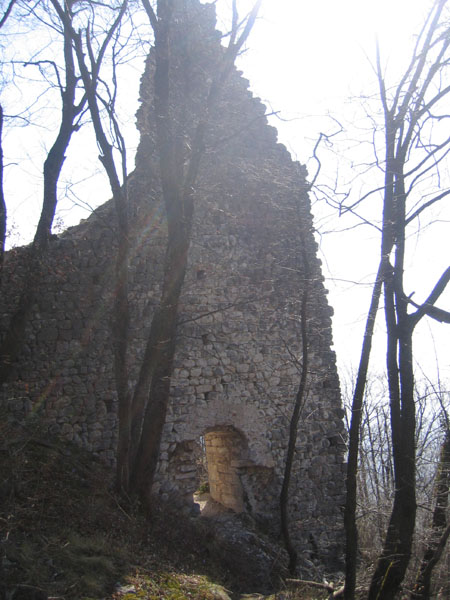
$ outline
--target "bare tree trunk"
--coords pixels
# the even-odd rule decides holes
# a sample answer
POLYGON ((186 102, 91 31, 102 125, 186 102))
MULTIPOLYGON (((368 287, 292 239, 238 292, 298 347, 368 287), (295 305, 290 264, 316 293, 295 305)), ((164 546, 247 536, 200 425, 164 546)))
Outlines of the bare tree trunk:
MULTIPOLYGON (((90 41, 89 33, 85 31, 85 40, 90 63, 90 71, 85 60, 82 34, 71 29, 71 38, 74 42, 78 62, 96 138, 102 153, 99 158, 108 177, 112 193, 117 222, 118 245, 115 263, 115 288, 112 329, 114 350, 114 370, 118 400, 118 418, 119 424, 116 469, 116 482, 119 489, 127 492, 129 487, 130 419, 130 395, 128 387, 128 362, 127 358, 128 348, 129 322, 128 285, 129 237, 126 156, 125 147, 113 113, 109 112, 110 123, 116 134, 116 141, 121 153, 123 184, 121 184, 113 153, 113 148, 106 135, 99 108, 97 87, 101 62, 106 48, 120 24, 128 5, 127 0, 124 0, 116 18, 106 34, 96 59, 90 41)), ((110 112, 115 109, 111 105, 110 112)))
POLYGON ((151 489, 158 461, 160 444, 168 406, 178 323, 178 307, 186 272, 190 245, 194 206, 194 186, 198 171, 204 132, 204 126, 200 130, 200 139, 193 142, 187 173, 184 172, 183 161, 177 160, 181 150, 175 131, 176 127, 183 127, 182 123, 174 123, 170 113, 170 41, 172 14, 172 2, 160 1, 158 5, 158 24, 155 34, 155 48, 156 66, 154 78, 155 88, 155 108, 162 188, 168 227, 168 234, 160 303, 152 319, 149 336, 132 402, 130 468, 130 490, 139 496, 146 510, 150 513, 151 503, 151 489))
POLYGON ((75 117, 81 113, 85 103, 85 98, 79 105, 75 105, 75 96, 78 80, 75 71, 71 34, 72 20, 71 12, 67 5, 62 9, 56 0, 52 0, 63 25, 64 44, 65 88, 61 89, 62 103, 62 114, 60 128, 56 139, 46 158, 44 165, 44 185, 43 204, 39 221, 34 239, 34 245, 41 249, 46 249, 48 245, 57 204, 57 186, 63 164, 65 159, 65 155, 75 128, 74 123, 75 117))
POLYGON ((394 503, 382 553, 378 560, 369 591, 369 599, 389 599, 395 596, 404 578, 411 554, 416 513, 415 450, 415 416, 412 335, 414 327, 408 315, 408 302, 403 288, 406 221, 406 194, 404 184, 404 175, 401 169, 395 166, 401 164, 401 152, 394 158, 394 144, 389 142, 394 139, 395 127, 391 115, 387 115, 386 123, 387 151, 387 169, 393 174, 394 180, 392 203, 389 209, 390 220, 389 229, 395 242, 394 266, 384 281, 385 314, 387 330, 387 367, 391 415, 391 426, 395 481, 394 503))
MULTIPOLYGON (((158 0, 157 17, 147 0, 143 3, 155 32, 155 55, 156 65, 154 78, 156 125, 162 188, 168 227, 168 235, 160 304, 153 317, 137 385, 134 391, 131 407, 130 464, 130 491, 139 496, 148 513, 151 509, 151 490, 158 461, 160 444, 168 406, 178 323, 178 306, 186 272, 194 211, 194 188, 204 150, 204 139, 211 115, 211 111, 218 99, 223 86, 233 67, 236 56, 247 38, 254 24, 262 0, 257 0, 246 20, 242 33, 237 37, 238 19, 233 17, 233 28, 229 45, 225 51, 222 64, 213 77, 202 114, 197 115, 198 121, 190 140, 183 140, 184 148, 181 147, 177 130, 182 131, 185 124, 175 122, 171 113, 170 62, 174 57, 170 55, 173 0, 158 0)), ((192 92, 189 85, 188 74, 184 73, 187 85, 185 92, 186 102, 192 92)), ((237 17, 236 6, 233 2, 233 16, 237 17)), ((185 116, 192 121, 192 115, 185 116)))
MULTIPOLYGON (((71 35, 71 13, 67 4, 63 9, 56 0, 51 0, 63 26, 65 72, 66 76, 65 87, 61 88, 62 104, 62 114, 59 132, 44 164, 44 185, 43 204, 39 221, 32 247, 28 249, 26 256, 26 274, 21 295, 17 307, 11 317, 9 325, 0 348, 0 384, 7 381, 10 374, 10 367, 17 357, 23 345, 26 326, 30 311, 36 299, 37 290, 42 277, 42 271, 45 265, 45 256, 48 248, 57 202, 57 186, 65 156, 74 129, 74 119, 82 111, 84 104, 84 99, 79 105, 75 105, 75 93, 78 81, 75 73, 71 35)), ((2 214, 6 220, 6 207, 2 214)))
POLYGON ((1 280, 1 276, 4 260, 4 256, 6 236, 7 214, 7 209, 4 196, 3 179, 4 172, 3 153, 3 140, 2 136, 3 130, 3 109, 0 104, 0 282, 1 280))
MULTIPOLYGON (((426 314, 442 322, 450 322, 450 313, 433 306, 450 280, 450 268, 444 272, 425 302, 418 307, 404 291, 404 268, 406 228, 424 210, 447 195, 450 190, 440 193, 408 214, 406 204, 419 177, 418 170, 424 176, 430 167, 423 166, 430 160, 435 168, 439 162, 432 153, 420 158, 415 168, 411 167, 411 153, 422 133, 423 123, 432 107, 450 92, 450 86, 440 87, 443 66, 447 65, 447 56, 450 40, 441 30, 444 25, 441 20, 447 0, 436 0, 414 48, 411 60, 398 85, 387 90, 379 52, 377 54, 377 72, 380 96, 384 115, 385 157, 383 168, 385 172, 381 252, 383 272, 385 317, 387 333, 386 359, 390 405, 391 433, 395 484, 394 501, 384 545, 373 575, 368 596, 369 600, 389 600, 394 598, 400 589, 411 555, 416 513, 416 491, 415 414, 412 334, 417 324, 426 314), (412 305, 417 310, 408 313, 412 305), (437 53, 430 56, 431 49, 437 53)), ((446 149, 439 160, 446 156, 446 149)))
MULTIPOLYGON (((393 245, 392 220, 392 209, 394 189, 394 181, 393 172, 387 168, 385 172, 384 189, 383 220, 381 243, 381 256, 368 313, 352 406, 352 416, 349 435, 349 452, 347 470, 347 493, 344 514, 344 523, 346 534, 346 579, 344 593, 345 600, 353 600, 355 592, 356 580, 358 537, 356 522, 357 477, 359 440, 359 431, 362 415, 362 409, 375 322, 383 284, 391 269, 389 262, 389 258, 393 245)), ((386 128, 386 154, 389 158, 394 153, 394 138, 391 131, 386 128)))
POLYGON ((371 302, 367 318, 357 377, 352 404, 352 413, 349 434, 346 487, 346 500, 344 512, 344 524, 346 536, 346 548, 345 552, 346 570, 344 596, 345 600, 353 600, 356 587, 356 576, 358 541, 358 534, 356 522, 358 458, 364 393, 366 387, 368 368, 372 344, 374 327, 382 288, 384 267, 382 262, 379 267, 372 293, 371 302))
POLYGON ((151 488, 159 457, 159 449, 168 406, 171 378, 176 345, 178 305, 185 276, 190 242, 190 227, 185 228, 187 224, 179 223, 169 235, 161 303, 153 318, 146 354, 151 357, 151 378, 150 391, 146 390, 145 382, 139 381, 132 403, 138 400, 137 394, 149 395, 142 422, 142 430, 130 469, 130 489, 139 495, 147 512, 151 507, 151 488))
POLYGON ((429 600, 431 589, 431 581, 433 569, 441 558, 447 540, 450 533, 450 528, 447 523, 447 511, 449 502, 450 482, 450 431, 447 425, 444 440, 442 444, 440 458, 434 488, 435 488, 436 502, 433 513, 431 538, 428 542, 423 556, 420 568, 412 594, 412 598, 419 600, 429 600))
POLYGON ((182 219, 183 201, 181 190, 183 172, 176 166, 173 124, 170 116, 170 30, 172 15, 172 2, 168 0, 158 0, 157 18, 150 6, 146 7, 151 23, 154 27, 155 45, 154 103, 156 116, 156 128, 162 188, 168 227, 168 236, 160 303, 152 319, 149 335, 131 403, 129 467, 130 478, 129 490, 140 497, 146 510, 150 512, 150 494, 157 463, 162 432, 166 417, 175 345, 179 297, 185 276, 190 238, 182 242, 181 236, 177 241, 175 233, 183 233, 175 224, 182 219), (139 453, 145 454, 145 459, 139 453))
POLYGON ((130 321, 128 295, 129 234, 126 189, 122 189, 120 196, 114 195, 117 220, 118 242, 115 269, 116 291, 114 302, 113 315, 114 369, 118 399, 118 441, 116 461, 116 482, 119 490, 128 491, 129 487, 129 461, 131 417, 130 411, 131 403, 131 395, 129 389, 128 351, 129 325, 130 321))
POLYGON ((302 352, 302 363, 300 381, 294 404, 293 412, 290 420, 289 437, 282 487, 280 495, 280 506, 281 530, 287 552, 289 556, 289 563, 288 567, 291 574, 295 573, 297 565, 297 553, 292 543, 289 528, 289 516, 288 511, 289 489, 298 430, 298 424, 300 416, 306 400, 306 385, 309 365, 308 364, 308 336, 307 319, 310 278, 310 273, 304 237, 300 242, 302 246, 302 255, 304 278, 304 287, 302 291, 302 297, 300 313, 301 338, 302 352))
MULTIPOLYGON (((391 396, 391 421, 393 444, 395 483, 394 503, 382 553, 378 560, 376 569, 373 576, 368 596, 369 600, 394 598, 403 580, 411 555, 412 543, 415 524, 416 507, 415 484, 415 426, 411 421, 414 417, 413 379, 408 362, 412 347, 411 334, 406 333, 400 343, 401 348, 398 368, 391 355, 390 371, 400 372, 401 410, 396 397, 391 396)), ((397 379, 392 384, 392 388, 397 384, 397 379)))

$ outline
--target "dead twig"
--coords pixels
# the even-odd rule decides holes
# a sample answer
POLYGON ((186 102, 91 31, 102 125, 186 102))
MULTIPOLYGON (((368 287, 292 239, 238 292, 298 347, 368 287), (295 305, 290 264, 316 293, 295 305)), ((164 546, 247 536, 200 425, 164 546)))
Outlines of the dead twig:
POLYGON ((333 584, 329 583, 324 583, 306 580, 296 579, 287 579, 286 582, 291 584, 298 585, 303 585, 317 588, 322 589, 326 591, 330 594, 330 598, 339 598, 343 596, 344 591, 344 587, 343 585, 337 588, 333 584))

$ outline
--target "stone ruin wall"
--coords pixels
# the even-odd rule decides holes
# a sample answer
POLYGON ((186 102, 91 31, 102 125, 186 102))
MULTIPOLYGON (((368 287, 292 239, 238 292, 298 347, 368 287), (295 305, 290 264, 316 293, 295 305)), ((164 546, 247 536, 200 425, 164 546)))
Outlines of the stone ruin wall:
MULTIPOLYGON (((305 282, 301 246, 304 240, 311 274, 308 313, 310 369, 307 399, 301 413, 291 485, 290 509, 293 538, 306 559, 318 552, 331 565, 342 552, 342 517, 345 443, 339 388, 331 337, 331 310, 328 306, 314 238, 304 168, 293 162, 285 148, 276 142, 276 131, 267 125, 264 105, 247 90, 247 82, 235 71, 217 109, 197 187, 195 222, 187 276, 181 302, 179 335, 169 408, 154 491, 162 497, 188 507, 201 479, 202 446, 210 463, 209 481, 218 501, 232 509, 249 511, 257 518, 276 526, 291 412, 299 381, 300 340, 299 307, 305 282)), ((117 438, 117 410, 110 326, 114 281, 115 227, 111 203, 97 209, 89 219, 52 241, 47 272, 27 328, 26 344, 12 372, 11 382, 2 389, 2 407, 18 418, 35 415, 53 432, 90 450, 113 465, 117 438)), ((134 379, 159 294, 165 238, 165 227, 150 125, 148 74, 143 78, 143 106, 138 117, 142 138, 130 184, 133 242, 130 267, 130 303, 132 310, 130 358, 134 379)), ((0 312, 2 331, 6 329, 13 305, 17 303, 23 281, 21 264, 27 249, 18 249, 8 253, 3 280, 0 312)))

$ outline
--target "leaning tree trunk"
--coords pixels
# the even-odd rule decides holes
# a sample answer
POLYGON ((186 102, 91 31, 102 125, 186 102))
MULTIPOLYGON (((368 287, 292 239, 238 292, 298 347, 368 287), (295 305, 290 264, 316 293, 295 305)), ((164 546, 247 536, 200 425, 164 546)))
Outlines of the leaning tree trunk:
POLYGON ((164 280, 161 301, 152 321, 151 330, 143 362, 147 369, 142 369, 140 378, 137 384, 132 404, 133 419, 131 441, 139 432, 138 442, 130 453, 130 490, 139 496, 147 512, 151 509, 151 488, 158 461, 160 444, 168 406, 173 363, 176 347, 176 339, 178 320, 178 305, 185 277, 190 243, 192 219, 192 215, 186 224, 180 218, 169 234, 164 273, 164 280), (151 376, 149 392, 147 380, 151 376))
POLYGON ((382 289, 383 277, 383 260, 379 267, 372 294, 371 302, 367 318, 357 377, 352 402, 347 466, 346 489, 346 500, 344 512, 344 524, 346 536, 346 549, 345 553, 346 569, 344 596, 345 600, 353 600, 356 587, 357 556, 358 542, 358 534, 356 522, 358 461, 363 401, 365 391, 375 323, 382 289))
POLYGON ((288 446, 281 492, 280 495, 280 507, 281 531, 289 558, 289 563, 288 567, 291 574, 295 573, 297 565, 297 553, 292 543, 289 527, 289 516, 288 511, 289 489, 297 437, 299 419, 306 400, 306 385, 308 374, 309 347, 307 321, 308 311, 308 304, 310 280, 310 272, 304 237, 300 241, 302 248, 302 257, 304 277, 304 288, 302 292, 300 315, 302 358, 301 372, 299 385, 290 422, 288 446))
MULTIPOLYGON (((344 594, 345 600, 353 600, 355 595, 358 545, 358 534, 356 522, 358 460, 363 402, 375 323, 384 281, 391 270, 389 262, 389 256, 393 247, 392 215, 393 209, 394 185, 394 172, 386 168, 384 186, 383 223, 381 241, 381 252, 380 261, 372 293, 371 303, 368 312, 356 383, 353 396, 352 407, 352 414, 349 435, 349 452, 347 465, 346 494, 346 500, 344 512, 344 524, 346 536, 346 551, 345 555, 346 567, 344 594)), ((390 130, 386 136, 386 155, 388 160, 393 156, 395 136, 390 130)))

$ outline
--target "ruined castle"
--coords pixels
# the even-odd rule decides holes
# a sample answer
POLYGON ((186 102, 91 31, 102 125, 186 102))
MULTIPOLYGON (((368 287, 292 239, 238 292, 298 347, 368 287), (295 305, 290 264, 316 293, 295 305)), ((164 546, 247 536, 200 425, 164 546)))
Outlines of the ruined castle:
MULTIPOLYGON (((331 563, 342 551, 342 518, 345 439, 339 385, 332 345, 331 316, 314 238, 305 168, 293 161, 285 147, 277 143, 277 132, 267 124, 265 105, 248 90, 248 82, 234 69, 218 102, 209 128, 196 191, 194 232, 181 304, 179 332, 169 411, 166 422, 154 490, 164 500, 190 506, 201 479, 207 477, 213 498, 231 511, 252 513, 257 518, 276 521, 291 417, 301 371, 300 306, 304 285, 310 286, 307 313, 309 364, 306 397, 301 409, 289 500, 293 540, 306 557, 318 551, 331 563), (309 270, 305 273, 305 251, 309 270)), ((115 214, 111 203, 104 204, 85 221, 52 240, 47 269, 27 329, 26 342, 1 393, 2 408, 21 420, 35 414, 51 431, 90 450, 106 462, 114 464, 117 435, 117 410, 111 332, 111 310, 114 294, 115 214)), ((129 273, 132 317, 130 365, 139 365, 154 308, 158 303, 166 234, 153 126, 152 63, 150 58, 143 76, 138 123, 142 138, 129 184, 132 248, 129 273)), ((197 99, 201 107, 202 89, 221 54, 220 35, 215 29, 214 7, 193 2, 187 28, 196 47, 197 99)), ((4 270, 0 312, 2 331, 6 329, 23 284, 22 248, 9 252, 4 270)))

